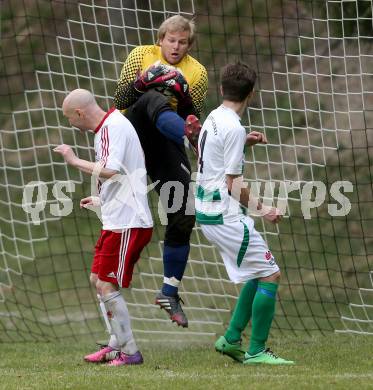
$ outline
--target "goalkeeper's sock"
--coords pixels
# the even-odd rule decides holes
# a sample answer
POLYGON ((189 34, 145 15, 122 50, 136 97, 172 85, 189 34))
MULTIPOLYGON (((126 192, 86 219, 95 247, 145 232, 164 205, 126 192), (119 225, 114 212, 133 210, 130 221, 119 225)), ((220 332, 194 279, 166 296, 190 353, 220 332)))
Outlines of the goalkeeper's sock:
POLYGON ((132 331, 131 327, 129 314, 127 306, 125 301, 123 297, 119 291, 118 291, 105 295, 103 298, 107 311, 111 313, 110 323, 112 328, 112 331, 115 335, 119 345, 122 351, 127 354, 131 355, 135 354, 138 350, 132 331))
POLYGON ((255 296, 258 284, 258 282, 256 279, 247 281, 243 287, 238 298, 232 317, 230 321, 229 326, 224 336, 228 343, 233 344, 240 341, 242 333, 246 327, 251 317, 253 301, 255 296))
POLYGON ((163 264, 164 262, 164 282, 162 288, 162 293, 167 296, 176 296, 178 293, 178 288, 186 267, 190 248, 190 244, 187 245, 172 247, 164 244, 163 264))
POLYGON ((276 300, 276 294, 279 284, 267 282, 259 282, 253 303, 252 312, 252 331, 248 353, 252 356, 257 354, 265 350, 265 344, 268 338, 271 325, 274 317, 276 300))
POLYGON ((184 131, 185 123, 183 119, 175 112, 171 110, 161 111, 156 120, 156 126, 163 135, 168 138, 177 143, 182 144, 184 143, 184 131))

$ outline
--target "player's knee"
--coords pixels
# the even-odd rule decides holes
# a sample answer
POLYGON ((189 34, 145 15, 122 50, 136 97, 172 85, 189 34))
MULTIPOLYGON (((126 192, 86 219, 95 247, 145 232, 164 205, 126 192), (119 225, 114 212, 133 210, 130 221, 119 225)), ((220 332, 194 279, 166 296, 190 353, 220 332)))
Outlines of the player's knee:
POLYGON ((169 245, 185 245, 189 243, 191 234, 195 223, 195 215, 188 215, 180 215, 168 216, 168 225, 166 229, 165 239, 165 243, 169 245))
POLYGON ((267 277, 262 278, 258 279, 263 282, 271 282, 279 284, 281 275, 280 271, 278 271, 273 274, 267 277))
POLYGON ((118 290, 118 287, 113 284, 109 282, 103 281, 99 279, 98 279, 96 283, 96 288, 98 292, 99 290, 100 295, 104 297, 105 296, 109 294, 118 290))
POLYGON ((151 122, 155 123, 156 120, 160 112, 167 110, 172 110, 169 104, 169 100, 161 93, 155 90, 149 90, 141 96, 141 98, 137 101, 136 106, 136 110, 138 110, 143 114, 141 115, 146 115, 151 122))
POLYGON ((90 276, 90 283, 92 286, 92 287, 96 288, 96 284, 98 280, 98 275, 94 273, 91 273, 90 276))

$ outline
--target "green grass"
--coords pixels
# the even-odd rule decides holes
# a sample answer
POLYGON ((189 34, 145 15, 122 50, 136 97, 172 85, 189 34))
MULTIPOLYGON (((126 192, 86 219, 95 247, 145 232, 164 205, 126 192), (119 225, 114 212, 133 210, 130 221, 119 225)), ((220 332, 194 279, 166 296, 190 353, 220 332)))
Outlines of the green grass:
POLYGON ((339 389, 357 388, 362 389, 372 388, 373 378, 373 337, 364 336, 331 335, 310 338, 302 337, 286 337, 270 340, 271 347, 278 353, 287 358, 296 360, 297 365, 289 367, 248 367, 235 363, 228 358, 215 352, 212 345, 191 346, 182 348, 153 345, 140 345, 146 362, 143 366, 114 368, 101 365, 92 365, 82 362, 82 356, 93 349, 91 344, 75 343, 1 344, 0 379, 0 389, 106 389, 181 389, 185 390, 194 389, 339 389))

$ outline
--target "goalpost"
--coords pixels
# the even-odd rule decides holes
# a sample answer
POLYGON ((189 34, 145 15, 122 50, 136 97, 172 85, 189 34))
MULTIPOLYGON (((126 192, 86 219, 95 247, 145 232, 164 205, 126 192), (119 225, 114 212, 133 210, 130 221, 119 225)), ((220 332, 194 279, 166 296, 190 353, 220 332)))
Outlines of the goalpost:
MULTIPOLYGON (((93 289, 89 286, 89 273, 94 244, 101 225, 94 213, 79 209, 79 199, 90 194, 90 178, 68 167, 51 151, 57 144, 71 144, 81 158, 94 160, 93 137, 70 129, 61 112, 61 102, 67 92, 78 87, 91 90, 102 106, 109 108, 123 61, 134 46, 154 43, 157 28, 166 16, 179 13, 196 19, 198 34, 193 53, 208 69, 209 89, 205 113, 218 104, 218 69, 228 61, 241 59, 257 69, 258 81, 254 101, 242 123, 248 128, 265 132, 269 145, 259 145, 246 153, 245 178, 264 201, 286 206, 286 216, 279 226, 271 227, 257 217, 256 226, 264 235, 282 270, 282 278, 273 332, 288 334, 342 332, 373 334, 372 164, 373 116, 373 71, 372 0, 319 1, 257 0, 231 2, 194 0, 30 0, 25 8, 23 1, 6 1, 1 5, 2 71, 0 82, 3 105, 1 112, 0 165, 0 343, 15 340, 62 340, 89 336, 100 339, 105 336, 93 289)), ((163 278, 162 251, 163 227, 157 215, 158 199, 153 193, 150 200, 157 225, 150 245, 145 249, 137 266, 131 288, 124 291, 137 339, 145 341, 191 342, 211 340, 223 331, 234 305, 239 287, 230 283, 218 253, 204 238, 198 226, 193 230, 190 258, 180 291, 189 321, 189 329, 178 329, 153 302, 163 278)))

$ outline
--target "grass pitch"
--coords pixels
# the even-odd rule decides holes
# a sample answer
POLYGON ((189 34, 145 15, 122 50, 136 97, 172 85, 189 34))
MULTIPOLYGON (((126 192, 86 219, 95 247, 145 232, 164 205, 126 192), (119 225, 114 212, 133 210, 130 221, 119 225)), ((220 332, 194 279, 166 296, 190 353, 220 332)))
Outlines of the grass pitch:
POLYGON ((270 340, 269 346, 279 355, 296 361, 297 365, 272 367, 266 366, 247 367, 233 361, 215 352, 212 345, 208 344, 180 347, 143 344, 141 348, 146 362, 141 366, 113 368, 102 365, 91 365, 82 361, 82 356, 94 349, 94 345, 85 343, 21 343, 1 345, 0 376, 0 389, 39 389, 169 389, 175 390, 204 389, 287 389, 347 389, 352 388, 373 389, 373 336, 330 335, 309 338, 303 337, 286 337, 270 340))

